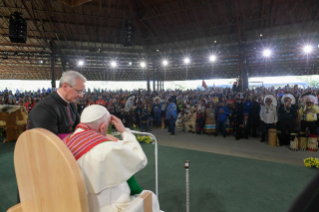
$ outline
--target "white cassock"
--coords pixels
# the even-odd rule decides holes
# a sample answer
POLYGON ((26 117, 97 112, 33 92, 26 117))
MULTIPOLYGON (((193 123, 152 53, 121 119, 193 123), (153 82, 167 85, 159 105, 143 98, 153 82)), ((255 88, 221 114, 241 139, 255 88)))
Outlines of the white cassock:
MULTIPOLYGON (((133 175, 147 165, 147 157, 133 134, 127 130, 122 135, 123 140, 120 140, 116 142, 104 142, 97 145, 77 160, 78 165, 79 165, 86 184, 89 207, 89 212, 119 212, 124 210, 129 205, 131 201, 138 197, 139 195, 130 196, 130 189, 126 181, 133 175)), ((153 193, 153 212, 159 212, 159 204, 156 196, 153 193)), ((133 212, 143 212, 143 203, 139 206, 134 208, 133 212)), ((78 128, 75 133, 82 131, 82 129, 78 128)))

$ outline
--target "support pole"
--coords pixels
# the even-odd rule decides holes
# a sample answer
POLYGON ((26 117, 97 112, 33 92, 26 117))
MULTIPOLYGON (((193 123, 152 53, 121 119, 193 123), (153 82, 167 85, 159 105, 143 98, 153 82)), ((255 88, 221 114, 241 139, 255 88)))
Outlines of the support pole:
POLYGON ((52 42, 50 42, 50 47, 52 51, 51 58, 51 84, 52 88, 56 88, 55 68, 55 56, 54 58, 55 49, 52 42))
POLYGON ((184 167, 186 171, 186 212, 189 212, 190 210, 189 194, 189 166, 190 162, 191 161, 187 160, 186 159, 184 167))
POLYGON ((63 58, 61 58, 62 68, 62 72, 66 72, 66 60, 63 58))

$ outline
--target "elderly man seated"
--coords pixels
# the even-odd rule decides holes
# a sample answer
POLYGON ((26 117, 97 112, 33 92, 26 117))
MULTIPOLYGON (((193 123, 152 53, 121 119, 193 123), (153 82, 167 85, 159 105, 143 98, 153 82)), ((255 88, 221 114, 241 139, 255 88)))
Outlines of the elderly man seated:
MULTIPOLYGON (((84 109, 82 113, 80 123, 73 134, 64 139, 64 141, 76 159, 85 180, 89 205, 89 211, 94 212, 119 212, 124 210, 130 203, 135 198, 142 194, 143 192, 133 175, 145 167, 147 163, 147 158, 140 145, 133 134, 127 129, 124 126, 120 119, 110 114, 105 107, 98 105, 92 105, 84 109), (111 136, 107 136, 108 127, 112 123, 117 130, 121 133, 123 140, 119 140, 111 136)), ((152 195, 153 212, 159 212, 159 205, 156 195, 152 195)), ((143 211, 143 207, 141 209, 135 211, 143 211)))

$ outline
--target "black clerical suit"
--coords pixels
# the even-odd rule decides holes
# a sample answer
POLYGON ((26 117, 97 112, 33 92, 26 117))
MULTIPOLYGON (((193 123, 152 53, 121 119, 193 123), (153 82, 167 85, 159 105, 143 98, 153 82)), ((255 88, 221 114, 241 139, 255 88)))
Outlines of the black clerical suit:
POLYGON ((257 137, 257 133, 256 132, 257 128, 260 124, 260 115, 259 117, 260 109, 261 109, 260 105, 257 101, 253 101, 249 117, 250 118, 250 122, 252 126, 252 135, 253 137, 257 137))
MULTIPOLYGON (((74 103, 68 103, 61 98, 57 92, 53 92, 43 100, 37 103, 30 113, 28 117, 27 124, 27 130, 35 128, 44 128, 57 135, 60 134, 71 133, 75 131, 75 127, 80 123, 80 117, 74 103)), ((18 196, 17 202, 20 203, 19 191, 18 196)))
POLYGON ((283 103, 279 108, 278 113, 280 117, 281 126, 281 130, 280 145, 287 145, 291 142, 289 140, 290 133, 293 133, 294 121, 293 122, 296 112, 297 114, 297 110, 295 106, 293 105, 292 105, 289 107, 284 108, 284 107, 283 103))
POLYGON ((236 111, 236 126, 242 123, 243 123, 244 117, 244 104, 243 102, 239 103, 240 102, 236 103, 235 107, 236 111))
POLYGON ((70 133, 74 132, 75 128, 80 122, 80 117, 78 112, 74 104, 75 103, 68 103, 61 98, 57 93, 58 92, 54 92, 43 100, 36 104, 30 113, 28 117, 27 125, 27 129, 40 128, 44 128, 57 135, 57 134, 70 133))
POLYGON ((250 137, 251 125, 249 120, 247 119, 248 120, 243 120, 243 122, 238 124, 237 127, 235 135, 236 140, 238 140, 242 138, 248 139, 250 137))

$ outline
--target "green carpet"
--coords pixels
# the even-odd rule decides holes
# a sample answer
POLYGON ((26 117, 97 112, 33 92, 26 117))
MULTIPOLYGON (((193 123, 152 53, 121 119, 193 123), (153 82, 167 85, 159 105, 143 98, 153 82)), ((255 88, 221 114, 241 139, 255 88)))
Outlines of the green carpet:
MULTIPOLYGON (((185 184, 185 177, 184 160, 190 160, 190 211, 195 212, 257 212, 282 212, 286 210, 296 196, 304 187, 311 178, 316 174, 316 170, 304 167, 237 157, 195 151, 162 146, 159 146, 159 197, 161 209, 167 212, 184 212, 186 203, 185 184)), ((1 143, 0 148, 0 212, 4 212, 10 207, 16 203, 16 183, 13 164, 13 151, 15 142, 5 144, 1 143)), ((142 146, 148 157, 148 166, 143 170, 136 174, 136 179, 144 189, 155 191, 154 150, 154 145, 146 144, 142 146)))

